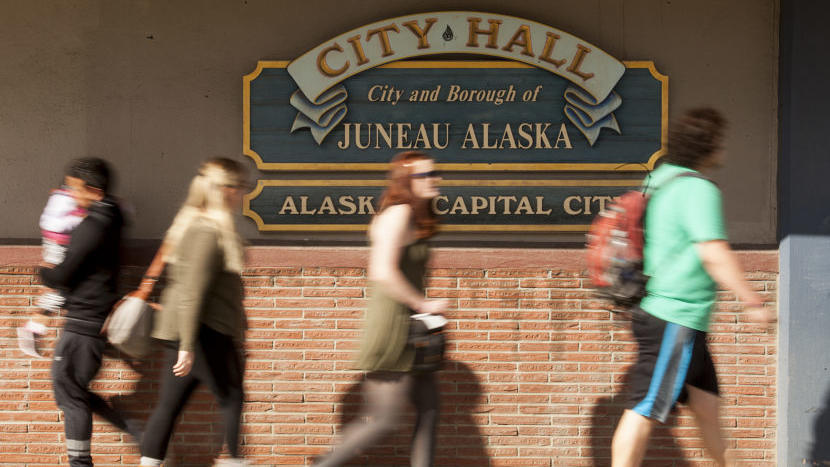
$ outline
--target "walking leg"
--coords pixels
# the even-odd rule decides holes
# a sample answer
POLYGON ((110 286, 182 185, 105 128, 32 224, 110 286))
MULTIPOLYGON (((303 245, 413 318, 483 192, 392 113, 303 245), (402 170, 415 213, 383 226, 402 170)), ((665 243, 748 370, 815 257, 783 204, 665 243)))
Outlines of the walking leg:
POLYGON ((631 410, 625 410, 614 434, 612 442, 612 467, 637 467, 641 464, 646 451, 647 443, 654 424, 654 421, 631 410))

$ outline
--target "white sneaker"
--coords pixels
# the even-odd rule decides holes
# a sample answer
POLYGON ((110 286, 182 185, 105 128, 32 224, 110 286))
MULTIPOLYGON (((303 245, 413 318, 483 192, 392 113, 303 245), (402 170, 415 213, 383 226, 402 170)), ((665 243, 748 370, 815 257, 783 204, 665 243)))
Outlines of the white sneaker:
POLYGON ((214 465, 217 467, 246 467, 250 465, 245 459, 241 458, 224 458, 220 459, 217 459, 214 465))
POLYGON ((46 332, 46 326, 43 325, 30 320, 23 326, 17 328, 18 346, 23 353, 32 357, 38 358, 42 358, 42 355, 37 351, 36 342, 36 336, 43 336, 46 332))

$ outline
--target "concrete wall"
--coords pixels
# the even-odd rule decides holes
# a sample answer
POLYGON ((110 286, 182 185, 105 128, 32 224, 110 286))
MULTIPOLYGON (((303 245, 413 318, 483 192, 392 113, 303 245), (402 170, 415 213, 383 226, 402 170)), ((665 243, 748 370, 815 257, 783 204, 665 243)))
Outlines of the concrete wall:
MULTIPOLYGON (((170 221, 198 161, 217 154, 241 157, 242 76, 252 71, 259 59, 291 59, 335 35, 372 21, 413 12, 458 9, 490 11, 524 17, 559 28, 598 45, 620 60, 654 60, 659 71, 670 76, 670 112, 674 114, 690 106, 709 104, 723 109, 731 121, 728 166, 715 176, 723 187, 731 239, 738 243, 759 245, 775 243, 776 211, 777 0, 540 0, 506 3, 498 0, 444 1, 319 0, 315 1, 228 0, 218 1, 32 0, 28 1, 0 0, 0 158, 3 162, 0 181, 0 240, 37 239, 36 221, 49 190, 59 182, 63 166, 71 158, 89 154, 109 157, 122 175, 119 193, 136 207, 138 219, 130 235, 135 238, 159 238, 170 221)), ((274 241, 306 238, 281 234, 259 234, 246 218, 246 235, 254 239, 274 241)), ((493 235, 475 238, 492 241, 493 235)))

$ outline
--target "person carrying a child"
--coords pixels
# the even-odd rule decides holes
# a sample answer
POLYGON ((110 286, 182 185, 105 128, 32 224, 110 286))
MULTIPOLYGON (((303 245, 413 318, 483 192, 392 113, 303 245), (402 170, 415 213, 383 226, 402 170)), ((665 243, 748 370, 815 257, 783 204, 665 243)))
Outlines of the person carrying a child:
MULTIPOLYGON (((78 205, 71 191, 84 182, 77 176, 81 165, 81 160, 75 160, 68 166, 62 187, 53 190, 40 217, 39 224, 42 234, 42 263, 51 267, 63 262, 72 232, 81 222, 86 214, 86 210, 78 205)), ((59 290, 47 289, 37 300, 38 311, 22 326, 17 329, 18 345, 22 352, 33 357, 41 357, 37 349, 36 338, 46 334, 49 315, 58 313, 65 303, 65 298, 59 290)))

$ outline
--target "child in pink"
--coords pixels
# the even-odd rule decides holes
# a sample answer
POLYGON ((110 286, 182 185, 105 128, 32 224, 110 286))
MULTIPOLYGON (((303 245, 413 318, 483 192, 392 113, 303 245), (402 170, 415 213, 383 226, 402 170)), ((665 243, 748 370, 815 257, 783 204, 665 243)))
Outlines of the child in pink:
MULTIPOLYGON (((85 216, 85 212, 77 206, 70 187, 77 179, 67 174, 63 187, 53 190, 41 215, 39 224, 42 232, 42 256, 43 262, 52 265, 60 264, 64 259, 66 249, 70 241, 72 231, 78 226, 85 216)), ((40 309, 25 325, 17 329, 19 348, 28 355, 36 357, 40 356, 36 348, 35 338, 46 333, 46 324, 48 313, 56 313, 64 306, 65 299, 58 290, 48 289, 37 299, 37 304, 40 309)))

